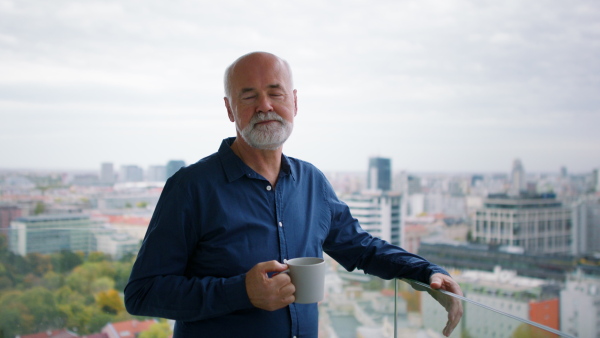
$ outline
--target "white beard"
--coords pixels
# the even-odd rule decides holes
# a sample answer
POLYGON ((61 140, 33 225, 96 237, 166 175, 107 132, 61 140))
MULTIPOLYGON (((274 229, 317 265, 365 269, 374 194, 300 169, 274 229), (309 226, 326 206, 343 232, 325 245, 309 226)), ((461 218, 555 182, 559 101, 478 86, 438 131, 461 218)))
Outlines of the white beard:
POLYGON ((265 150, 275 150, 282 146, 289 137, 293 129, 293 123, 287 121, 274 112, 270 112, 266 113, 261 113, 254 115, 248 125, 241 131, 236 122, 236 128, 246 143, 255 148, 265 150), (280 123, 271 123, 267 125, 262 125, 256 126, 256 123, 260 122, 270 120, 278 121, 280 123))

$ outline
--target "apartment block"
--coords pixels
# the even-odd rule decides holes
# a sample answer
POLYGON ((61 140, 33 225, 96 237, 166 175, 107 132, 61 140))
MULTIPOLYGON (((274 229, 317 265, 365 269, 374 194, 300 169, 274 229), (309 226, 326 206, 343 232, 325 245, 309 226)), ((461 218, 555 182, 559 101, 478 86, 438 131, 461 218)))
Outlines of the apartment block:
POLYGON ((572 230, 571 209, 565 206, 552 194, 511 196, 501 194, 497 195, 490 195, 484 202, 484 206, 476 211, 472 228, 473 238, 477 243, 513 246, 522 248, 527 252, 549 254, 567 254, 571 253, 573 239, 572 230))
POLYGON ((81 214, 65 214, 61 215, 45 215, 31 216, 18 218, 12 221, 9 230, 9 249, 16 254, 24 256, 30 253, 38 253, 47 254, 62 250, 81 251, 87 253, 93 250, 92 244, 92 234, 91 230, 94 224, 89 215, 81 214))

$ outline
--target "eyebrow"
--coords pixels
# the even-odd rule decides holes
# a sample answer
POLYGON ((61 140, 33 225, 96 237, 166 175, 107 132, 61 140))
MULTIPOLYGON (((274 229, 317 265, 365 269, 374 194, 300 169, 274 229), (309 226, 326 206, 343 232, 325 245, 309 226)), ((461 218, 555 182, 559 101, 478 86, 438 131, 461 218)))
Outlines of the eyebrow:
MULTIPOLYGON (((242 88, 240 92, 242 94, 253 91, 256 89, 252 87, 245 87, 247 88, 242 88)), ((269 87, 267 88, 272 89, 278 89, 283 87, 279 84, 272 84, 267 86, 269 87)))

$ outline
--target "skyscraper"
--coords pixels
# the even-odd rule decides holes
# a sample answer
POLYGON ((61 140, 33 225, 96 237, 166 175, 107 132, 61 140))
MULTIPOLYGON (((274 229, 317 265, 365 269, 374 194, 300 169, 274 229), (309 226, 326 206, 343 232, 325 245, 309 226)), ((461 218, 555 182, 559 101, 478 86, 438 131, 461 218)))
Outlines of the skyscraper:
POLYGON ((166 179, 170 178, 173 174, 174 174, 181 168, 186 166, 185 162, 181 160, 172 160, 167 163, 166 168, 166 179))
POLYGON ((367 181, 367 189, 370 190, 391 191, 391 159, 378 157, 374 157, 369 159, 369 165, 367 181))
POLYGON ((101 164, 100 178, 100 182, 103 184, 111 185, 115 183, 115 175, 113 163, 107 162, 105 162, 101 164))
POLYGON ((509 195, 514 196, 519 196, 521 192, 526 190, 525 172, 523 165, 520 159, 514 159, 511 176, 511 185, 509 191, 509 195))

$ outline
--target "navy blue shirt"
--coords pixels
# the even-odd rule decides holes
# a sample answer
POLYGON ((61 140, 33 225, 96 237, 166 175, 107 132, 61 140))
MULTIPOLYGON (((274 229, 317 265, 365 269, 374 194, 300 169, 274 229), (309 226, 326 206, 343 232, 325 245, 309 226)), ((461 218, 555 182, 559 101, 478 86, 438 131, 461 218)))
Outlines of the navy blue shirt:
POLYGON ((356 269, 387 279, 402 277, 418 280, 428 284, 430 275, 435 272, 448 273, 441 268, 365 232, 351 215, 348 206, 339 200, 324 175, 311 164, 283 155, 281 170, 275 188, 264 178, 242 162, 229 147, 236 138, 224 139, 218 152, 180 170, 167 181, 154 213, 125 290, 125 305, 130 314, 176 319, 174 337, 318 337, 318 315, 317 304, 294 304, 276 311, 260 310, 251 304, 245 289, 245 273, 258 263, 306 256, 322 257, 324 251, 349 271, 356 269))

